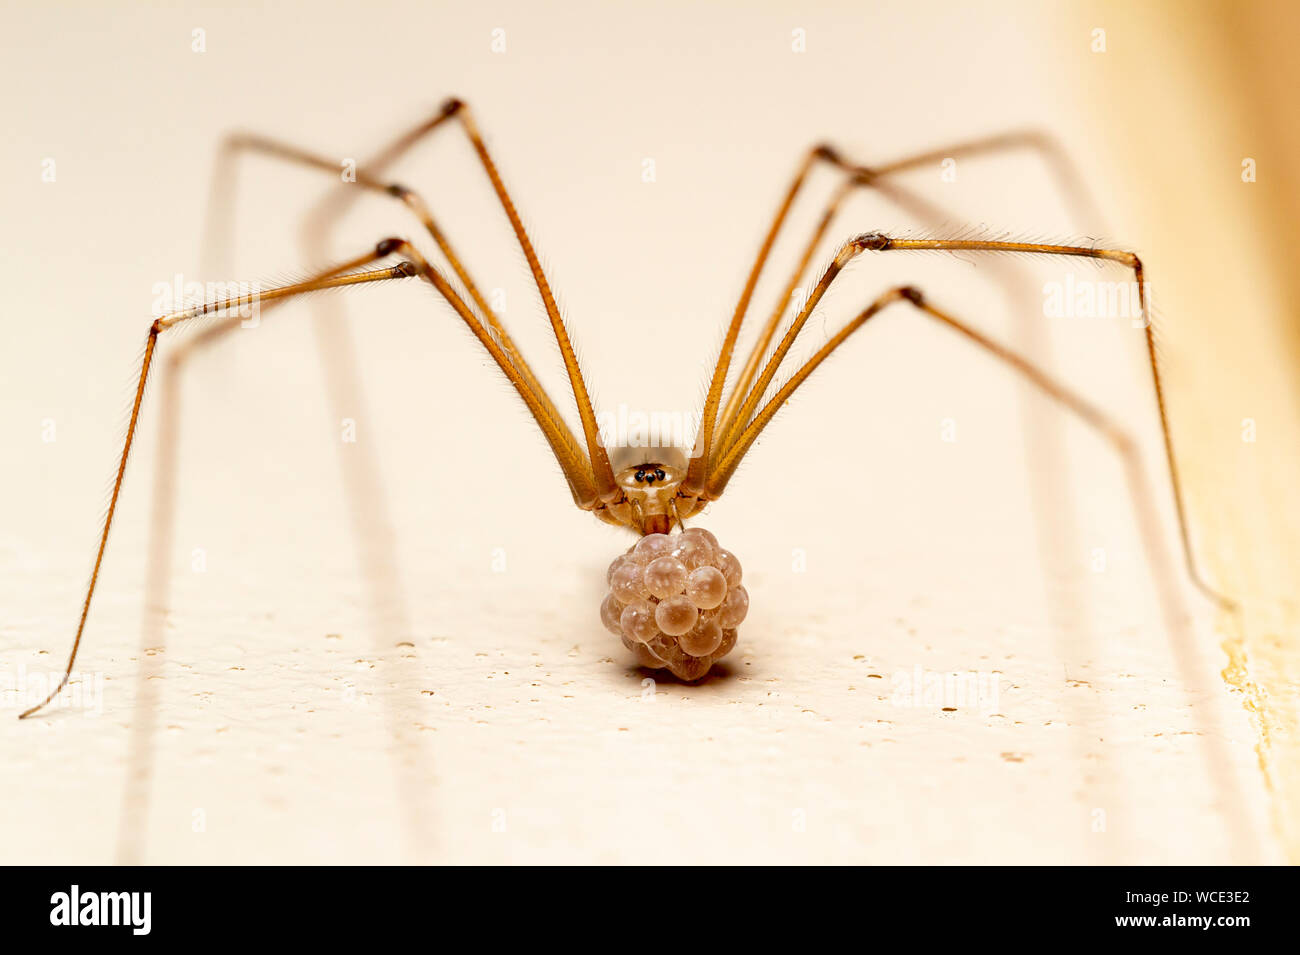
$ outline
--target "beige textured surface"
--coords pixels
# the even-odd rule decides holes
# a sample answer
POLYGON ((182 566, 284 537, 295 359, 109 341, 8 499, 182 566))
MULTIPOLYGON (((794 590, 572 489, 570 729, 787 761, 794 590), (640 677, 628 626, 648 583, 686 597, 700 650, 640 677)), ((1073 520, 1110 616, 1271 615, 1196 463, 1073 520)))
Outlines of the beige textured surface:
MULTIPOLYGON (((1144 543, 1120 465, 1102 441, 952 337, 901 312, 862 334, 779 418, 704 523, 741 557, 753 603, 728 673, 697 687, 646 684, 596 618, 606 565, 627 539, 576 511, 523 411, 449 314, 413 283, 289 306, 191 362, 181 386, 182 440, 165 625, 153 630, 144 603, 161 386, 152 389, 80 667, 105 676, 102 715, 0 721, 0 861, 288 862, 399 861, 1275 862, 1283 858, 1246 708, 1217 675, 1226 662, 1211 611, 1183 589, 1139 338, 1127 321, 1042 319, 1042 284, 1094 273, 1065 264, 910 256, 864 260, 832 294, 807 346, 885 286, 908 280, 1003 341, 1018 342, 1129 425, 1145 448, 1159 537, 1144 543), (997 706, 900 707, 895 680, 917 668, 997 678, 997 706), (323 302, 343 305, 365 399, 328 397, 313 323, 323 302), (357 444, 339 442, 341 416, 357 419, 357 444), (383 496, 360 499, 372 467, 383 496)), ((1088 45, 1086 28, 978 5, 861 12, 849 4, 816 12, 587 11, 556 24, 525 8, 341 8, 318 20, 300 12, 80 12, 58 47, 18 42, 5 64, 13 143, 5 153, 2 276, 10 294, 0 351, 0 668, 56 669, 67 645, 121 426, 119 407, 148 322, 153 283, 198 270, 198 241, 216 142, 233 126, 268 131, 341 157, 362 156, 453 91, 471 100, 549 267, 603 406, 691 410, 762 228, 802 149, 826 136, 869 161, 1028 124, 1060 135, 1127 241, 1158 263, 1179 250, 1146 247, 1152 226, 1110 207, 1118 186, 1093 172, 1101 139, 1057 65, 1088 45), (38 181, 44 156, 57 158, 57 183, 38 181), (189 52, 193 28, 207 30, 207 53, 189 52), (808 53, 789 52, 794 28, 807 30, 808 53), (507 53, 489 52, 496 26, 506 29, 507 53)), ((486 287, 506 290, 506 317, 559 396, 560 375, 522 265, 467 149, 453 134, 421 147, 395 174, 425 191, 486 287)), ((1024 153, 961 164, 954 184, 925 169, 907 181, 961 222, 1049 237, 1095 235, 1100 223, 1077 221, 1039 160, 1024 153)), ((242 167, 234 277, 271 280, 305 268, 296 225, 322 188, 313 176, 252 160, 242 167)), ((378 199, 351 213, 329 245, 341 257, 415 224, 378 199)), ((858 197, 832 234, 924 227, 881 199, 858 197)), ((47 34, 70 13, 5 13, 8 40, 47 34)))
POLYGON ((1300 69, 1288 47, 1300 26, 1300 10, 1288 3, 1264 4, 1245 17, 1233 3, 1202 3, 1193 18, 1176 2, 1150 7, 1107 5, 1106 21, 1148 36, 1179 38, 1119 52, 1107 82, 1110 94, 1125 105, 1104 118, 1118 141, 1159 141, 1163 150, 1140 153, 1140 171, 1124 200, 1151 224, 1151 245, 1178 251, 1159 263, 1170 279, 1166 304, 1182 329, 1168 350, 1189 403, 1179 436, 1187 469, 1214 573, 1242 602, 1244 614, 1221 623, 1232 664, 1223 675, 1242 695, 1258 733, 1258 761, 1272 797, 1274 826, 1292 863, 1300 862, 1300 624, 1295 583, 1300 569, 1300 376, 1300 278, 1292 264, 1300 233, 1300 188, 1293 170, 1300 137, 1292 103, 1300 69), (1139 71, 1152 78, 1138 100, 1120 78, 1139 71), (1256 168, 1256 183, 1241 182, 1241 166, 1247 156, 1256 168), (1251 435, 1254 440, 1206 440, 1199 435, 1251 435), (1188 235, 1209 240, 1181 242, 1188 235), (1155 180, 1161 189, 1142 188, 1155 180))

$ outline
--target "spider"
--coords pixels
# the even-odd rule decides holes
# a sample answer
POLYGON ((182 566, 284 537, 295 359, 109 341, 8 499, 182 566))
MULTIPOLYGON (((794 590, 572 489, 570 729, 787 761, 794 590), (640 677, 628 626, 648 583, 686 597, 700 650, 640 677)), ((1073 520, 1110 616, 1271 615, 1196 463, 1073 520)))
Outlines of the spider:
MULTIPOLYGON (((884 312, 905 310, 942 324, 1019 375, 1102 434, 1131 465, 1137 448, 1124 429, 1097 407, 1024 358, 933 303, 921 289, 905 285, 888 288, 872 300, 773 391, 774 378, 821 299, 843 270, 860 255, 893 251, 1003 253, 1080 257, 1127 267, 1136 282, 1155 399, 1187 573, 1196 589, 1226 609, 1236 605, 1205 582, 1194 558, 1140 258, 1121 249, 970 238, 904 238, 872 230, 844 241, 773 348, 783 314, 842 201, 856 187, 886 189, 889 176, 942 158, 1044 143, 1033 134, 1014 134, 975 141, 873 167, 851 162, 829 144, 806 151, 763 239, 729 323, 709 384, 693 448, 607 448, 567 329, 538 256, 467 104, 453 97, 429 120, 402 136, 356 171, 355 186, 398 200, 415 214, 436 244, 466 295, 405 239, 385 238, 358 256, 299 281, 256 293, 259 306, 273 305, 311 291, 411 279, 428 282, 472 332, 523 401, 559 464, 575 505, 600 520, 633 531, 639 539, 610 566, 601 618, 646 667, 668 670, 686 682, 702 678, 734 645, 748 605, 739 562, 709 531, 686 523, 723 495, 741 461, 780 408, 825 359, 858 330, 884 312), (578 410, 581 436, 570 429, 417 191, 383 178, 382 169, 427 135, 447 125, 457 125, 471 145, 523 253, 551 327, 578 410), (843 174, 774 310, 765 321, 729 392, 724 395, 741 328, 774 244, 812 169, 827 163, 843 174)), ((203 334, 211 338, 237 327, 245 299, 209 301, 156 319, 149 325, 127 428, 74 640, 62 678, 44 700, 19 715, 28 718, 54 699, 68 682, 82 641, 159 340, 169 329, 204 316, 227 316, 203 334)), ((336 175, 339 168, 333 160, 257 134, 234 134, 224 142, 227 152, 251 151, 336 175)))

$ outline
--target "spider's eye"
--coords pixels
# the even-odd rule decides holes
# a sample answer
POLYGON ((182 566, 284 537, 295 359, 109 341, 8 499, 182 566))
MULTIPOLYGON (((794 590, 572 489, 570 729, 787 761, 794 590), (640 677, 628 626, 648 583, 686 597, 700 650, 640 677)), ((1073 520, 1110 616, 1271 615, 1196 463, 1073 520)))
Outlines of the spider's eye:
POLYGON ((655 471, 655 475, 656 479, 661 481, 665 479, 665 471, 661 468, 657 468, 655 471))
POLYGON ((642 482, 645 480, 646 476, 644 469, 641 469, 636 472, 635 477, 637 482, 642 482))

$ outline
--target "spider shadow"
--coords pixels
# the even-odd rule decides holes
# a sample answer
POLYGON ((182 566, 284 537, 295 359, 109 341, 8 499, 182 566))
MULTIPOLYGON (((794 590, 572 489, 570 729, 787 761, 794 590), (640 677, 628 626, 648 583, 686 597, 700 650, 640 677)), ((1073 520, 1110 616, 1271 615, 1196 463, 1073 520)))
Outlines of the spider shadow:
POLYGON ((738 677, 740 671, 723 660, 712 666, 705 675, 694 680, 683 680, 666 669, 652 669, 629 663, 624 669, 625 674, 631 676, 639 675, 641 680, 650 679, 657 685, 665 684, 691 688, 700 688, 712 686, 730 686, 738 677))

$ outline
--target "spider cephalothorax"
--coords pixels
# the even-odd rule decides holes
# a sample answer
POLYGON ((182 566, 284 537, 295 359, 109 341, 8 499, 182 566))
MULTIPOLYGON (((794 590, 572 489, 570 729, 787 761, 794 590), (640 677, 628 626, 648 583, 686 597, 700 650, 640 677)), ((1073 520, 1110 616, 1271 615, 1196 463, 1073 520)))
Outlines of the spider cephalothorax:
POLYGON ((642 534, 667 533, 699 508, 698 502, 682 495, 682 484, 687 475, 687 455, 682 449, 669 447, 636 448, 621 447, 610 450, 610 459, 615 475, 615 483, 622 495, 618 510, 624 519, 616 521, 642 534))

